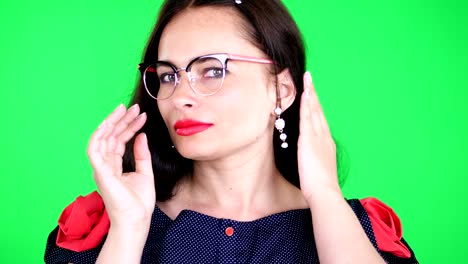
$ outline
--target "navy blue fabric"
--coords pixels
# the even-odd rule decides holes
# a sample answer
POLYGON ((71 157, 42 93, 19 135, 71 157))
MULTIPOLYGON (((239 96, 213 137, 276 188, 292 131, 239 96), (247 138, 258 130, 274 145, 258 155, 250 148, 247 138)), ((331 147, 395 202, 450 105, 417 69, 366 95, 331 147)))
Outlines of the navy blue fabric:
MULTIPOLYGON (((245 222, 216 218, 193 211, 183 210, 176 219, 172 220, 157 207, 154 212, 148 237, 143 253, 141 263, 319 263, 313 235, 311 213, 309 209, 293 210, 275 214, 253 221, 245 222), (225 231, 229 227, 233 228, 234 232, 232 236, 228 236, 225 231)), ((75 252, 56 246, 55 242, 58 231, 57 227, 49 236, 44 259, 46 263, 69 263, 82 264, 95 263, 102 246, 82 252, 75 252)), ((369 218, 359 200, 348 200, 349 204, 355 213, 373 245, 377 248, 376 242, 369 218)), ((402 259, 388 253, 380 252, 382 256, 389 263, 418 263, 413 255, 411 259, 402 259)))

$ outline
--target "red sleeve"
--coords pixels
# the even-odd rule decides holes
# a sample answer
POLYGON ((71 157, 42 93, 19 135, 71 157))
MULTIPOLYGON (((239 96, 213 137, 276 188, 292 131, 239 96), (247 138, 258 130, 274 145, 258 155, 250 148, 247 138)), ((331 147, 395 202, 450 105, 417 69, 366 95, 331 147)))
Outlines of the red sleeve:
POLYGON ((372 225, 378 248, 382 251, 391 253, 396 256, 403 258, 411 258, 411 251, 401 242, 402 236, 402 229, 400 219, 391 208, 379 200, 374 198, 367 198, 359 200, 365 209, 370 219, 372 225))
POLYGON ((57 235, 56 244, 60 247, 79 252, 97 247, 102 241, 104 237, 108 232, 110 225, 110 221, 104 207, 104 202, 98 193, 95 191, 86 196, 79 196, 75 201, 65 208, 60 217, 58 222, 59 230, 57 235))

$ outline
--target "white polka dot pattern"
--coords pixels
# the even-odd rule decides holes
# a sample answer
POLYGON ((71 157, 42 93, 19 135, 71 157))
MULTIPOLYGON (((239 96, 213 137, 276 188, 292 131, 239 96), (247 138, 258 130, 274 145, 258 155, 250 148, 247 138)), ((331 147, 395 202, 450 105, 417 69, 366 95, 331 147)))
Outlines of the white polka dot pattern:
MULTIPOLYGON (((158 208, 154 212, 148 239, 144 248, 141 263, 319 263, 313 234, 310 210, 306 209, 288 211, 272 215, 250 222, 245 222, 216 218, 193 211, 185 210, 173 221, 158 208), (225 230, 229 227, 233 229, 232 236, 227 235, 225 230)), ((88 264, 95 263, 102 245, 94 249, 82 252, 75 252, 58 247, 55 243, 58 227, 49 236, 44 259, 46 263, 63 263, 88 264)), ((347 200, 355 213, 373 245, 377 247, 371 224, 366 212, 358 200, 347 200)), ((411 259, 401 259, 390 254, 380 252, 388 263, 417 263, 413 256, 411 259)))

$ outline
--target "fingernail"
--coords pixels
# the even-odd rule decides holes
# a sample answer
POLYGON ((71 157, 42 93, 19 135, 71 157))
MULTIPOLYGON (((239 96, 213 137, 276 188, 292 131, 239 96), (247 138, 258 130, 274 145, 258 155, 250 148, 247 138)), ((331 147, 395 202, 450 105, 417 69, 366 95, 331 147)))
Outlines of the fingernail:
POLYGON ((140 119, 144 117, 145 115, 146 117, 146 112, 144 112, 140 114, 137 118, 138 119, 140 119))
POLYGON ((135 104, 131 106, 128 110, 129 111, 137 107, 138 105, 139 104, 135 104))
POLYGON ((122 103, 120 104, 119 104, 117 108, 116 109, 116 110, 124 106, 124 104, 122 103))
POLYGON ((309 71, 307 71, 305 75, 305 79, 308 85, 311 85, 312 83, 312 79, 311 75, 309 71))

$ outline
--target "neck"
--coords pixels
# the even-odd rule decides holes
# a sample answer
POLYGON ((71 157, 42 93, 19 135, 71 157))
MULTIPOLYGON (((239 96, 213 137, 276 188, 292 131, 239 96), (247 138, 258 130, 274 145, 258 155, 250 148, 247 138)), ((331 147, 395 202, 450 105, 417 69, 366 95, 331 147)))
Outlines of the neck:
POLYGON ((235 219, 252 220, 277 212, 292 209, 287 207, 305 207, 299 190, 284 179, 276 168, 274 160, 273 148, 270 143, 268 148, 256 148, 221 159, 214 161, 198 161, 194 163, 194 175, 186 184, 191 209, 215 216, 235 219))

